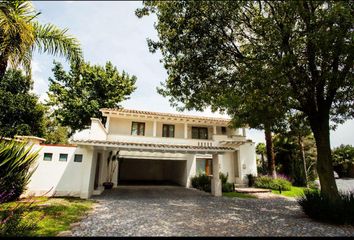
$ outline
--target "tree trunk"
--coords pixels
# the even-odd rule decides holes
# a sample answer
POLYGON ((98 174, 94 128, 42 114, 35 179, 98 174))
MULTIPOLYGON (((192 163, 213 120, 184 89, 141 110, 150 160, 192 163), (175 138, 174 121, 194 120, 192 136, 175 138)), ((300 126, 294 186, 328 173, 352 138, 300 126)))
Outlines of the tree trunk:
POLYGON ((0 82, 1 80, 5 74, 8 64, 8 58, 3 56, 3 53, 0 57, 0 82))
POLYGON ((261 164, 263 173, 261 174, 263 174, 266 168, 266 163, 265 162, 264 155, 265 154, 261 153, 261 164))
POLYGON ((273 145, 272 136, 270 128, 271 127, 265 126, 265 133, 266 147, 266 151, 268 163, 268 174, 272 176, 274 178, 276 178, 275 163, 275 157, 274 159, 273 145))
POLYGON ((339 199, 339 195, 333 172, 332 159, 330 144, 329 116, 329 114, 324 115, 312 116, 309 118, 312 131, 313 131, 316 143, 317 153, 317 170, 319 177, 321 189, 321 193, 327 197, 333 202, 339 199))
POLYGON ((303 168, 305 180, 306 187, 308 187, 308 179, 307 170, 305 154, 303 140, 302 142, 302 137, 300 136, 298 136, 298 141, 300 149, 301 155, 303 166, 303 168))

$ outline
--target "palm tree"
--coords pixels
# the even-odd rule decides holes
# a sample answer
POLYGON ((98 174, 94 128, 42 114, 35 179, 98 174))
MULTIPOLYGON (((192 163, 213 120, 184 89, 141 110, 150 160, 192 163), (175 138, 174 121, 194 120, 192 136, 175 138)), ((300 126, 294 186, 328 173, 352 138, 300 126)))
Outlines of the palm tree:
POLYGON ((31 68, 31 61, 33 52, 37 51, 54 55, 65 56, 68 60, 80 63, 82 58, 82 53, 80 45, 77 39, 67 33, 67 29, 61 29, 51 24, 42 25, 34 20, 40 13, 35 10, 31 2, 20 0, 6 0, 0 2, 0 79, 3 77, 8 65, 15 67, 22 66, 30 76, 31 68))
POLYGON ((263 172, 266 168, 266 165, 264 156, 266 153, 266 145, 263 143, 258 143, 256 147, 256 154, 260 155, 261 157, 261 164, 262 170, 263 172))

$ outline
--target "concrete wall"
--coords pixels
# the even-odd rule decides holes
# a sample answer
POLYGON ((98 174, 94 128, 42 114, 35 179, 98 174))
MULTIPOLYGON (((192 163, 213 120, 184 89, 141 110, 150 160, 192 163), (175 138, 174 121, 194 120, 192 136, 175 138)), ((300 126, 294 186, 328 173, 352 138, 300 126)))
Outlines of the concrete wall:
POLYGON ((239 166, 240 171, 240 175, 238 179, 239 182, 247 183, 248 181, 247 176, 245 175, 250 174, 257 175, 256 155, 255 150, 255 143, 253 142, 247 142, 245 143, 239 147, 239 159, 240 165, 239 166))
POLYGON ((28 188, 27 194, 41 195, 48 192, 48 195, 67 196, 80 196, 81 189, 83 184, 82 176, 85 172, 85 167, 92 159, 92 155, 84 149, 74 147, 62 146, 50 146, 40 145, 41 149, 39 153, 39 157, 35 164, 37 168, 31 178, 28 188), (52 161, 43 161, 44 153, 52 153, 52 161), (83 156, 82 162, 74 162, 74 154, 82 154, 83 156), (66 162, 62 161, 59 161, 59 155, 62 154, 68 154, 68 158, 66 162))

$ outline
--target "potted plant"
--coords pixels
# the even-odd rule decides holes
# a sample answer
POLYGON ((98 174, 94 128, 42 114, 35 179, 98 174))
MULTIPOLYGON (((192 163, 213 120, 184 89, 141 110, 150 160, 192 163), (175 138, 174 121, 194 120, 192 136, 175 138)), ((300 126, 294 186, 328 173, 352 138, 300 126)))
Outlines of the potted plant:
POLYGON ((251 187, 254 185, 255 181, 255 176, 252 174, 247 174, 248 182, 248 186, 251 187))
POLYGON ((115 171, 118 164, 119 155, 119 151, 116 152, 116 154, 112 154, 114 153, 111 151, 107 159, 107 178, 106 182, 103 183, 104 188, 107 189, 112 189, 113 185, 112 179, 115 171))

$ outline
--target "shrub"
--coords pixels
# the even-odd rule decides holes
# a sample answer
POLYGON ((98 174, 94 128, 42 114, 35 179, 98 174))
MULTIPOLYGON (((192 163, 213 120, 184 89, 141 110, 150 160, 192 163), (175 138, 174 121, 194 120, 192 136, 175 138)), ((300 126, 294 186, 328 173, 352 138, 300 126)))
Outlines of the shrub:
POLYGON ((32 174, 35 169, 30 170, 31 165, 32 165, 38 156, 38 151, 32 152, 32 147, 27 147, 25 142, 1 141, 0 144, 0 191, 1 195, 0 199, 0 203, 3 202, 12 201, 18 199, 25 190, 26 186, 27 185, 32 174))
POLYGON ((255 176, 252 174, 247 174, 248 182, 248 186, 250 187, 254 186, 255 182, 255 176))
POLYGON ((233 192, 234 190, 234 185, 231 183, 225 182, 227 183, 223 183, 222 186, 222 192, 233 192))
POLYGON ((207 174, 200 174, 191 178, 191 184, 193 188, 194 188, 208 192, 211 192, 211 177, 206 175, 207 174))
POLYGON ((339 224, 349 224, 354 225, 354 192, 348 193, 340 193, 340 200, 332 202, 318 190, 308 190, 304 192, 304 196, 299 199, 298 202, 302 208, 305 214, 314 219, 325 222, 339 224))
POLYGON ((284 191, 288 191, 291 190, 291 182, 283 178, 279 178, 273 179, 272 177, 268 176, 261 176, 256 178, 254 186, 260 188, 264 188, 268 189, 279 190, 280 189, 284 191))
POLYGON ((227 183, 228 176, 228 172, 226 175, 224 173, 220 172, 219 175, 220 178, 222 183, 223 184, 227 183))
MULTIPOLYGON (((211 192, 211 177, 206 175, 205 173, 199 173, 199 174, 191 178, 191 183, 192 187, 197 189, 202 190, 206 192, 211 192)), ((227 182, 228 176, 228 174, 226 174, 220 173, 219 176, 221 180, 222 186, 222 192, 230 192, 234 191, 233 184, 227 182)))

